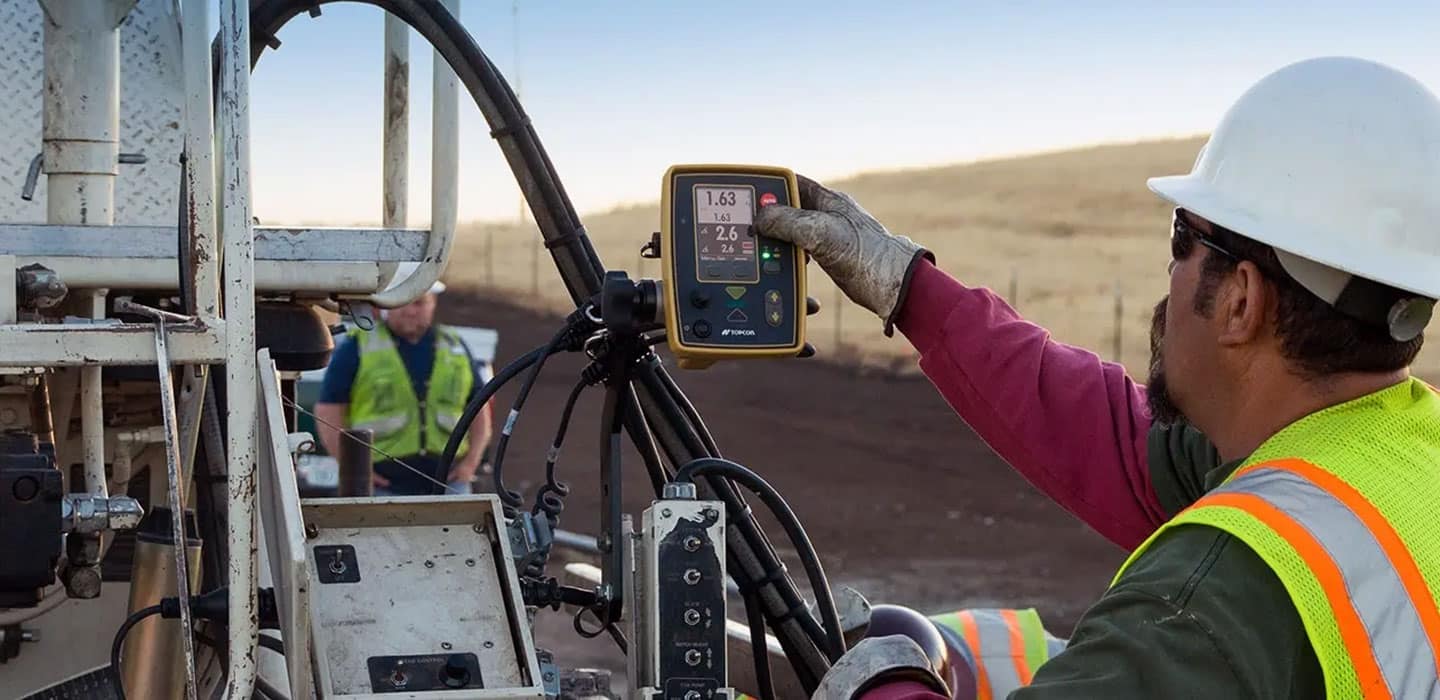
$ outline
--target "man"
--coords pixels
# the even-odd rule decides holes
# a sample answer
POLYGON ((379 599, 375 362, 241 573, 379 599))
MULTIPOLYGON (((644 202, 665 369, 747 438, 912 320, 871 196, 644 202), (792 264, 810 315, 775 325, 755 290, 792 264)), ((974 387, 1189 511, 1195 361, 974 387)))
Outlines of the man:
MULTIPOLYGON (((1440 102, 1418 82, 1392 69, 1358 59, 1326 58, 1290 65, 1256 83, 1224 116, 1189 175, 1151 179, 1150 188, 1174 206, 1169 295, 1155 308, 1149 385, 1135 385, 1120 368, 1080 349, 1058 344, 987 290, 967 288, 935 267, 929 254, 908 239, 892 235, 847 196, 806 181, 801 191, 803 210, 769 206, 756 219, 760 232, 804 246, 848 295, 900 330, 922 354, 921 367, 962 418, 1029 480, 1106 537, 1134 551, 1104 596, 1081 618, 1065 651, 1046 662, 1009 698, 1439 698, 1440 606, 1440 396, 1408 373, 1440 289, 1440 102)), ((944 697, 917 646, 901 636, 862 641, 833 667, 815 697, 918 700, 944 697)))
POLYGON ((439 474, 440 456, 471 395, 482 385, 471 353, 456 332, 433 322, 438 296, 445 288, 438 281, 427 293, 405 306, 388 310, 373 330, 354 330, 334 352, 315 408, 320 438, 328 454, 339 455, 341 434, 334 426, 371 429, 374 433, 374 482, 376 495, 422 495, 440 492, 439 481, 447 482, 446 493, 468 494, 490 437, 491 411, 488 403, 470 425, 449 474, 439 474))

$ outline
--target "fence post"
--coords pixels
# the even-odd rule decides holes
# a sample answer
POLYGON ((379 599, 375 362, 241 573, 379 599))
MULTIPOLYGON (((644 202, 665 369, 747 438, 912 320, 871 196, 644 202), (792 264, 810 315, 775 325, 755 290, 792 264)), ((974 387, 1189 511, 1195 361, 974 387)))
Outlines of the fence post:
POLYGON ((532 298, 538 298, 539 291, 539 287, 540 243, 540 238, 532 234, 530 237, 532 241, 532 263, 531 270, 532 274, 531 285, 531 292, 532 298))
POLYGON ((1113 349, 1113 360, 1118 363, 1122 363, 1123 354, 1123 335, 1124 301, 1122 282, 1117 279, 1114 284, 1114 326, 1113 349))
POLYGON ((486 282, 487 286, 493 288, 495 284, 494 274, 495 268, 494 237, 495 235, 494 228, 487 229, 485 246, 486 250, 487 269, 486 270, 486 282))
POLYGON ((340 438, 340 455, 335 455, 338 465, 337 497, 366 497, 374 495, 372 478, 373 460, 370 446, 373 441, 373 432, 368 429, 342 430, 340 438))

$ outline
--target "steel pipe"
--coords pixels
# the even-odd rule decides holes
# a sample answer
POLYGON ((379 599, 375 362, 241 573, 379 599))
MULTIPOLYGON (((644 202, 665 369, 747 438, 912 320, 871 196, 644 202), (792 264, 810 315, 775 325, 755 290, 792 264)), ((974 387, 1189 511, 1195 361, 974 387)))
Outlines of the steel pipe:
MULTIPOLYGON (((459 82, 455 73, 438 49, 434 51, 432 84, 431 207, 430 233, 424 258, 410 276, 369 297, 370 302, 381 308, 391 308, 406 304, 422 295, 438 280, 448 261, 455 231, 458 213, 458 157, 459 145, 458 90, 459 82)), ((442 0, 442 4, 455 16, 459 18, 459 0, 442 0)))
POLYGON ((249 700, 255 685, 258 626, 256 616, 256 580, 257 482, 256 478, 257 408, 257 364, 255 334, 255 289, 250 175, 249 92, 250 2, 243 0, 220 0, 220 62, 217 118, 220 154, 221 228, 226 335, 226 432, 228 536, 228 622, 229 644, 228 681, 225 697, 231 700, 249 700))

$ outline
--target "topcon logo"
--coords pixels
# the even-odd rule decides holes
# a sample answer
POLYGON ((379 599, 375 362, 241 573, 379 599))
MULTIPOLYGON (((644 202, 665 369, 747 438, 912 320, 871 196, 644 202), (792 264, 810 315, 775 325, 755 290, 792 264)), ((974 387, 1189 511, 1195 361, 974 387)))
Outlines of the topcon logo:
POLYGON ((722 330, 722 336, 755 336, 756 334, 755 330, 742 328, 740 329, 732 329, 728 328, 722 330))

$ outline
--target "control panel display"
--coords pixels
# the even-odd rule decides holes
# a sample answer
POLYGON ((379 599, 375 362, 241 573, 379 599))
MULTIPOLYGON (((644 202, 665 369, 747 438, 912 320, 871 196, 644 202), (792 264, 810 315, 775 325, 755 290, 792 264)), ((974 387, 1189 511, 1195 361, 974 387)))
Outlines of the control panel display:
POLYGON ((804 348, 805 304, 805 253, 793 244, 764 236, 754 224, 759 212, 770 206, 794 206, 798 204, 798 181, 792 172, 782 168, 742 165, 676 165, 667 172, 662 193, 661 259, 665 270, 662 285, 668 345, 682 368, 702 368, 720 359, 793 357, 804 348))
POLYGON ((695 186, 694 191, 696 246, 701 279, 726 280, 753 282, 758 280, 757 248, 753 230, 754 188, 748 187, 695 186))

